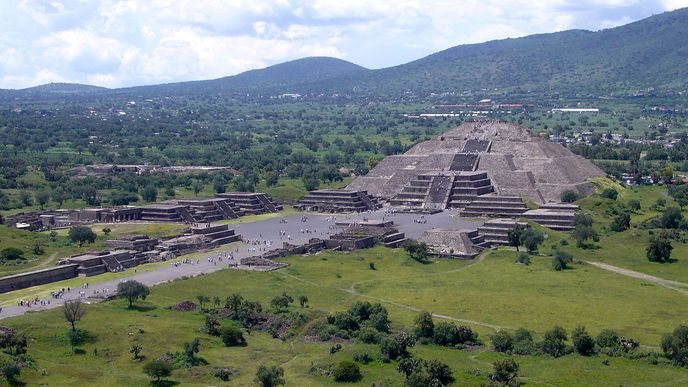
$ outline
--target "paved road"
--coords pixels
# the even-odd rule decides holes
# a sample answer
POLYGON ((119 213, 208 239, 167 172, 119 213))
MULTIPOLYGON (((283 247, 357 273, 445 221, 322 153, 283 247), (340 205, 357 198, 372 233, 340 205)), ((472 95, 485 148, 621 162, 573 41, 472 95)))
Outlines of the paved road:
MULTIPOLYGON (((86 288, 70 289, 61 299, 50 299, 50 304, 33 303, 30 307, 22 306, 3 307, 0 313, 0 319, 24 314, 28 311, 42 310, 61 306, 67 300, 82 298, 89 302, 113 294, 119 282, 130 280, 135 280, 150 286, 162 283, 185 276, 192 276, 216 271, 227 267, 231 263, 237 264, 239 259, 251 256, 260 255, 263 251, 281 247, 283 242, 294 244, 302 244, 315 237, 325 238, 329 235, 340 231, 341 227, 335 226, 335 222, 345 221, 378 220, 390 220, 394 222, 394 226, 411 238, 418 238, 426 230, 434 228, 447 229, 474 229, 483 222, 453 218, 456 212, 448 210, 434 215, 425 215, 422 223, 414 221, 420 219, 420 215, 391 213, 384 210, 374 212, 348 215, 329 215, 302 213, 252 222, 241 223, 234 226, 237 233, 241 235, 245 242, 236 247, 225 246, 208 253, 201 259, 187 263, 173 264, 183 260, 179 258, 170 261, 170 265, 146 272, 136 273, 134 268, 128 270, 132 274, 120 279, 91 284, 86 288), (234 261, 230 261, 226 256, 221 263, 218 258, 219 252, 232 252, 234 261), (271 248, 264 244, 254 245, 250 241, 269 241, 271 248), (307 217, 306 222, 302 221, 302 216, 307 217)), ((58 291, 61 286, 57 282, 54 289, 58 291)), ((84 278, 84 283, 88 282, 88 278, 84 278)))

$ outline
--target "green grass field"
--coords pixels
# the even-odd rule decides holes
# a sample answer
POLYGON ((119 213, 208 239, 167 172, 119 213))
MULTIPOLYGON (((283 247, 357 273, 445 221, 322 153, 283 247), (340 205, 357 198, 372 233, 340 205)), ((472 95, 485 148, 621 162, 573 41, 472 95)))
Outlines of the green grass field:
MULTIPOLYGON (((329 354, 330 343, 306 343, 301 334, 284 342, 259 332, 247 335, 248 347, 225 348, 218 339, 199 332, 204 316, 195 312, 175 312, 166 308, 183 300, 194 300, 198 294, 225 297, 234 292, 267 305, 272 297, 285 291, 293 295, 308 294, 311 306, 304 313, 316 315, 344 310, 355 300, 380 301, 388 308, 394 329, 410 327, 417 309, 424 309, 459 320, 476 320, 468 324, 489 344, 487 337, 497 325, 509 329, 524 326, 536 331, 536 336, 557 323, 569 330, 581 323, 595 336, 602 328, 612 328, 627 336, 637 338, 644 346, 657 347, 662 334, 688 319, 688 311, 680 307, 686 296, 661 287, 644 285, 641 281, 625 277, 586 265, 574 265, 573 269, 562 272, 551 271, 548 257, 535 257, 529 267, 514 263, 515 251, 500 250, 473 261, 438 260, 424 265, 408 260, 403 251, 377 248, 349 253, 326 252, 315 255, 287 257, 289 267, 275 272, 263 273, 228 270, 156 286, 140 310, 127 310, 122 300, 91 305, 80 326, 94 335, 94 340, 82 346, 84 353, 73 355, 64 336, 67 326, 58 309, 5 320, 2 324, 18 328, 30 335, 29 353, 36 359, 36 369, 27 371, 19 378, 28 384, 130 386, 149 383, 140 363, 132 361, 128 349, 135 343, 141 345, 145 356, 151 360, 169 351, 179 351, 185 341, 198 337, 202 338, 200 354, 210 365, 174 371, 171 379, 182 385, 223 385, 212 374, 213 367, 230 367, 238 370, 230 385, 251 385, 257 365, 282 365, 288 385, 297 386, 335 385, 331 378, 308 374, 312 365, 322 366, 350 358, 355 351, 377 352, 375 345, 344 343, 343 350, 334 355, 329 354), (368 262, 374 262, 377 270, 369 270, 368 262)), ((664 365, 651 365, 645 361, 612 358, 609 366, 602 365, 602 358, 568 355, 558 359, 542 356, 516 356, 526 385, 685 385, 688 381, 688 370, 664 365)), ((457 386, 481 384, 491 369, 491 362, 503 356, 482 348, 466 351, 419 344, 411 350, 422 358, 442 360, 452 366, 457 386)), ((364 377, 357 385, 401 386, 404 379, 394 370, 395 364, 373 363, 362 366, 364 377)))

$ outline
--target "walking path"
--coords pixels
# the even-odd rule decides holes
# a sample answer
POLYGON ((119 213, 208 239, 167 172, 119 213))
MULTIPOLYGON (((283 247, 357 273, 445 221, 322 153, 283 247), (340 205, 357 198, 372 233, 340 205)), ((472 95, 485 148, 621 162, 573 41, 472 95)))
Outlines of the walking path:
POLYGON ((645 280, 667 288, 676 291, 685 295, 688 295, 688 284, 686 283, 665 279, 647 274, 599 262, 595 262, 587 261, 587 263, 602 269, 626 276, 639 279, 645 280))
MULTIPOLYGON (((1 309, 0 318, 18 316, 27 312, 60 307, 65 301, 80 298, 87 302, 97 302, 114 294, 118 283, 129 280, 135 280, 150 286, 171 281, 178 278, 195 276, 205 273, 209 273, 226 268, 230 265, 237 265, 240 259, 260 255, 264 252, 281 246, 282 242, 293 244, 303 244, 312 238, 326 238, 331 234, 339 232, 339 228, 334 226, 335 221, 347 220, 380 219, 392 220, 397 228, 411 238, 418 238, 425 230, 433 228, 475 228, 483 222, 454 218, 455 212, 446 211, 433 215, 426 215, 427 223, 423 224, 415 222, 420 216, 412 214, 392 214, 382 210, 371 213, 344 215, 329 215, 302 213, 233 225, 237 234, 241 235, 244 241, 237 247, 222 246, 184 264, 185 257, 179 257, 169 261, 170 265, 145 272, 136 272, 135 267, 126 271, 129 275, 113 280, 99 281, 97 276, 83 278, 84 284, 89 283, 87 288, 68 289, 59 282, 54 283, 54 292, 66 289, 61 298, 37 298, 38 294, 25 298, 25 306, 7 306, 1 309), (232 253, 234 260, 223 259, 219 261, 220 254, 228 251, 232 253), (306 220, 302 221, 304 215, 306 220)), ((249 267, 239 267, 239 269, 256 269, 249 267)))

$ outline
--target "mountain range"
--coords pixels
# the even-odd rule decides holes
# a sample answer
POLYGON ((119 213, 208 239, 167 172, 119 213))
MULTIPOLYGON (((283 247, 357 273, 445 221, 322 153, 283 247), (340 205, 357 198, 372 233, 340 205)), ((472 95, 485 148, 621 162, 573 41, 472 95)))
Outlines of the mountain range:
POLYGON ((596 95, 615 94, 626 95, 641 90, 686 91, 688 84, 688 7, 657 15, 619 27, 597 31, 574 30, 456 46, 408 63, 392 67, 373 70, 336 58, 314 57, 300 59, 217 79, 115 89, 106 89, 93 86, 72 84, 49 84, 21 90, 2 90, 0 95, 13 98, 25 96, 102 94, 173 95, 208 93, 246 93, 268 95, 284 93, 316 94, 323 93, 336 93, 378 96, 394 96, 409 92, 419 95, 449 92, 488 90, 553 93, 580 93, 596 95))

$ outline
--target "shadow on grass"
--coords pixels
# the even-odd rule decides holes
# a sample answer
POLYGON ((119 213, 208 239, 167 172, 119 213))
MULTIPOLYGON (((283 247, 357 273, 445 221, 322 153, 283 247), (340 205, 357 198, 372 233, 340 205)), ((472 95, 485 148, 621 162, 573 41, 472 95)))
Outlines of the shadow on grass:
POLYGON ((174 386, 179 384, 180 383, 176 381, 166 380, 161 380, 159 381, 152 381, 150 384, 150 386, 159 387, 165 387, 174 386))
POLYGON ((133 305, 129 308, 126 309, 131 310, 142 312, 147 312, 156 309, 156 306, 150 305, 133 305))
POLYGON ((9 381, 8 379, 8 385, 14 387, 22 387, 27 385, 25 382, 14 379, 10 379, 9 381))

